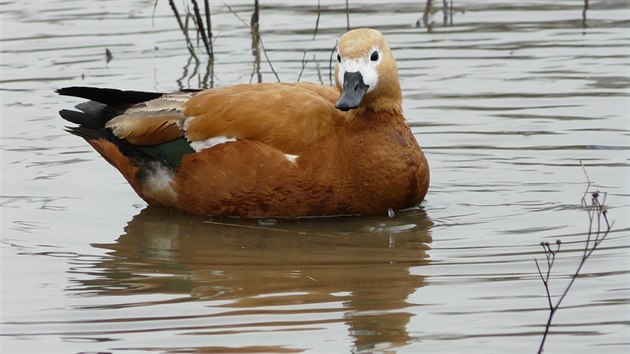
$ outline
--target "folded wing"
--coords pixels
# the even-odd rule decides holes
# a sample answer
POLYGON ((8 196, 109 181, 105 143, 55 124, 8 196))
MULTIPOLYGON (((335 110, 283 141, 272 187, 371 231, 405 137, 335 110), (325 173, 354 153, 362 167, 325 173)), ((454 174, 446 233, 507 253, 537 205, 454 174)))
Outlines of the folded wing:
POLYGON ((345 114, 336 109, 334 104, 339 94, 335 88, 306 83, 266 83, 268 84, 242 85, 212 89, 199 92, 180 92, 164 95, 156 99, 133 105, 122 114, 110 120, 106 125, 117 136, 137 145, 155 145, 174 140, 180 137, 185 137, 192 143, 238 139, 255 140, 272 146, 288 154, 300 154, 303 150, 324 136, 334 133, 334 125, 342 123, 345 114))

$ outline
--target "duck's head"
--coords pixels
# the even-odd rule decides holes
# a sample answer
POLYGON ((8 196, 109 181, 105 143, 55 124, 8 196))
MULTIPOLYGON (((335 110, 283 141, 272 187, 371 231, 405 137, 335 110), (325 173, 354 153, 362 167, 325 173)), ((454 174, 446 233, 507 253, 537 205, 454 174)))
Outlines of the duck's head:
POLYGON ((381 110, 396 111, 401 111, 401 92, 396 61, 383 35, 377 30, 363 28, 350 31, 341 37, 338 44, 337 62, 335 68, 335 74, 336 84, 341 94, 336 104, 337 108, 343 111, 361 107, 377 111, 381 110))

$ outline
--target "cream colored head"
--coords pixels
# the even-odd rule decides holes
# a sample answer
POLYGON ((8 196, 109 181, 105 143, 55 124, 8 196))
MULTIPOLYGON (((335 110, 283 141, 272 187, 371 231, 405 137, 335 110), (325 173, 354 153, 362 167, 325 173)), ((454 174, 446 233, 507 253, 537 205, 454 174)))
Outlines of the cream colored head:
POLYGON ((362 107, 376 111, 383 110, 401 110, 401 92, 396 61, 383 35, 378 31, 371 29, 363 28, 350 31, 343 35, 339 40, 338 47, 337 63, 335 69, 335 77, 337 86, 341 93, 337 106, 340 109, 345 110, 362 107))

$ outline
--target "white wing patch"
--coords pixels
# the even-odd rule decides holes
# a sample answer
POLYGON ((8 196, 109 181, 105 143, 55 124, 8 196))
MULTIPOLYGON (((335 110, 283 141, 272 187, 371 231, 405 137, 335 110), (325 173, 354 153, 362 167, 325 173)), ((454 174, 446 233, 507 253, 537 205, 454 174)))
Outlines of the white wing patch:
POLYGON ((217 145, 229 142, 232 142, 238 140, 235 138, 229 138, 225 136, 220 136, 218 137, 212 137, 204 140, 196 141, 190 141, 190 146, 197 152, 201 151, 201 150, 210 148, 217 145))
POLYGON ((295 164, 297 163, 297 158, 299 157, 298 155, 286 154, 285 153, 285 158, 292 163, 295 164))

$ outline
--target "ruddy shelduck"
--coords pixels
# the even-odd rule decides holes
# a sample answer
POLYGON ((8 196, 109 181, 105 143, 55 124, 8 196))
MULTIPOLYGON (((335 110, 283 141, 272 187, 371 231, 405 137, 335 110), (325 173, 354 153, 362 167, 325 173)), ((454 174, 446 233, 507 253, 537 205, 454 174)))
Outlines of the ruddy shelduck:
POLYGON ((402 97, 396 61, 382 34, 374 29, 357 29, 346 33, 339 39, 335 70, 336 88, 301 82, 245 84, 199 91, 187 90, 171 93, 157 93, 85 87, 69 87, 57 90, 59 94, 89 99, 75 107, 79 110, 61 110, 61 117, 78 125, 67 130, 83 138, 124 176, 139 196, 151 205, 169 207, 207 216, 284 217, 320 216, 356 214, 378 214, 418 205, 425 197, 429 184, 429 166, 402 113, 402 97))

